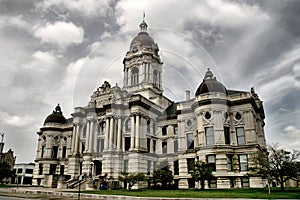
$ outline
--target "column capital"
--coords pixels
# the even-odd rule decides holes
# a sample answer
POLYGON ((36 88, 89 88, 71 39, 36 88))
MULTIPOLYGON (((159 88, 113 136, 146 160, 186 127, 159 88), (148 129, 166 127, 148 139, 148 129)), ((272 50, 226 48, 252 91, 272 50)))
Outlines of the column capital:
POLYGON ((136 111, 131 113, 130 112, 130 116, 140 116, 142 114, 140 112, 136 111))

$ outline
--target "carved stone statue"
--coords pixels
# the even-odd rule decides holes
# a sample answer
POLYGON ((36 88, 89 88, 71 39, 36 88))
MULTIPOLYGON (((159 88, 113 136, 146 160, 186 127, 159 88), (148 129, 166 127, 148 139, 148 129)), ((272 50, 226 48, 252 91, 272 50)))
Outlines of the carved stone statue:
POLYGON ((108 81, 103 81, 105 82, 101 85, 103 86, 98 87, 100 88, 102 92, 104 92, 111 88, 111 86, 108 81))

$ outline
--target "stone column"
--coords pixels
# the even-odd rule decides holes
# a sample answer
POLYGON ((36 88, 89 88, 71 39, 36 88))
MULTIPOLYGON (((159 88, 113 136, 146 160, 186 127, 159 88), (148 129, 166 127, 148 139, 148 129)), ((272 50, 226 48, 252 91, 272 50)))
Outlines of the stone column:
POLYGON ((85 150, 83 151, 88 152, 89 146, 90 131, 90 121, 88 121, 86 125, 87 126, 86 130, 85 145, 85 150))
POLYGON ((117 149, 121 149, 122 145, 122 119, 120 116, 118 119, 118 123, 117 138, 117 149))
POLYGON ((94 123, 93 119, 90 123, 90 127, 89 142, 89 153, 92 153, 93 149, 93 144, 94 130, 94 123))
POLYGON ((140 145, 143 149, 144 150, 146 151, 147 149, 147 124, 148 118, 145 116, 141 118, 141 122, 142 130, 139 131, 141 131, 140 135, 141 135, 140 145))
POLYGON ((153 150, 153 139, 150 139, 150 153, 154 153, 153 150))
POLYGON ((51 144, 52 138, 49 136, 47 136, 46 139, 46 145, 45 149, 46 147, 45 157, 46 157, 50 158, 51 156, 51 151, 52 145, 51 144))
POLYGON ((76 134, 77 126, 75 123, 73 126, 72 141, 71 148, 71 152, 74 153, 75 151, 75 146, 76 134))
POLYGON ((109 120, 110 122, 109 118, 106 119, 105 130, 105 137, 104 148, 106 151, 109 147, 109 120))
POLYGON ((136 118, 136 125, 135 129, 136 127, 136 132, 135 137, 136 135, 135 140, 135 145, 136 149, 139 149, 140 143, 139 145, 140 141, 140 116, 137 115, 136 118))
POLYGON ((131 117, 131 144, 129 145, 131 145, 130 149, 133 150, 135 146, 134 144, 135 140, 135 117, 133 114, 131 117))
POLYGON ((114 127, 114 119, 112 116, 110 119, 110 129, 109 133, 110 131, 109 136, 109 148, 110 150, 113 149, 113 144, 114 146, 113 141, 114 127))
POLYGON ((237 139, 235 130, 233 113, 230 113, 230 123, 231 121, 230 125, 231 123, 230 128, 230 133, 231 145, 232 145, 236 146, 237 144, 237 139))
POLYGON ((80 125, 78 125, 76 131, 75 147, 75 153, 78 153, 79 151, 79 139, 80 129, 80 125))

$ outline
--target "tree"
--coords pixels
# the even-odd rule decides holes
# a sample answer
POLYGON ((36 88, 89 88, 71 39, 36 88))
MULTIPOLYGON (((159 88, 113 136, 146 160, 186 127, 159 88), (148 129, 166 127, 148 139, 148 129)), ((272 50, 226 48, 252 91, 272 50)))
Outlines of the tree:
POLYGON ((119 181, 120 181, 128 183, 128 189, 131 190, 131 189, 136 183, 140 181, 144 181, 145 180, 145 176, 144 173, 131 173, 123 172, 122 170, 121 175, 120 177, 119 175, 119 181))
POLYGON ((3 183, 3 179, 6 178, 13 176, 14 174, 10 167, 10 165, 6 162, 0 162, 0 180, 1 184, 3 183))
POLYGON ((170 171, 170 166, 165 163, 162 163, 157 166, 158 170, 155 170, 152 175, 152 180, 155 188, 156 188, 158 183, 160 183, 162 189, 167 189, 167 187, 171 185, 173 181, 173 175, 171 169, 170 171))
MULTIPOLYGON (((252 174, 267 178, 269 189, 271 182, 273 179, 280 183, 281 191, 284 191, 284 184, 288 179, 293 178, 297 178, 297 164, 296 160, 300 155, 298 151, 287 151, 283 149, 279 149, 277 145, 270 145, 267 150, 260 150, 257 154, 252 157, 253 167, 249 168, 252 172, 252 174)), ((269 191, 270 193, 270 188, 269 191)))
POLYGON ((193 172, 192 171, 191 176, 199 183, 200 181, 201 186, 201 190, 204 190, 205 186, 205 180, 209 180, 213 178, 212 172, 212 168, 208 163, 198 160, 195 162, 195 166, 193 172))

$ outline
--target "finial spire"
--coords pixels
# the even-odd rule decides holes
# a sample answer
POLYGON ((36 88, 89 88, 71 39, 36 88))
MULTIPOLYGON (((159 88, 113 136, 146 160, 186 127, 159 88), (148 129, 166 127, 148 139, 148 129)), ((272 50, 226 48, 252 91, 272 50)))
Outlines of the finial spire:
POLYGON ((147 28, 148 26, 145 21, 145 11, 143 11, 143 20, 139 26, 140 26, 141 32, 147 32, 147 28))
POLYGON ((208 68, 204 78, 204 80, 211 79, 213 79, 213 74, 210 69, 211 68, 208 68))

